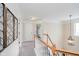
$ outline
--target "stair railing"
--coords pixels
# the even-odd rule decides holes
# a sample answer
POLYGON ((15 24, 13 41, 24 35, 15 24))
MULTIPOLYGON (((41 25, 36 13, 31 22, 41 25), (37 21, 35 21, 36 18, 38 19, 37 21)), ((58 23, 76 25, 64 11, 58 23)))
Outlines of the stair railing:
POLYGON ((51 51, 53 56, 59 56, 59 53, 61 53, 61 56, 79 56, 79 52, 69 51, 70 50, 61 49, 57 48, 55 44, 51 41, 50 36, 47 34, 43 34, 46 35, 48 39, 47 40, 49 40, 51 44, 51 45, 46 42, 44 41, 46 40, 41 40, 37 35, 34 35, 33 38, 34 40, 37 39, 43 43, 43 44, 49 48, 50 48, 51 51))

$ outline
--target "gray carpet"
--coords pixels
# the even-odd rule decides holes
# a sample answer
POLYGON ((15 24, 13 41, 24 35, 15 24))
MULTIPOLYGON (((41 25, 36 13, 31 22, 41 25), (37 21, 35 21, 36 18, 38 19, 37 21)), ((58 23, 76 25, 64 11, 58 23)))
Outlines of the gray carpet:
POLYGON ((26 41, 22 43, 22 47, 21 47, 19 52, 19 56, 36 56, 34 49, 34 41, 26 41))

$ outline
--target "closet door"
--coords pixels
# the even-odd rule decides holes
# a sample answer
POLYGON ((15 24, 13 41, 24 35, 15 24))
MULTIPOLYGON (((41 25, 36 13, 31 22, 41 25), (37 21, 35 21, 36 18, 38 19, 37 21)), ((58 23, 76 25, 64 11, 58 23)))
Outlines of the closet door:
POLYGON ((11 44, 12 42, 18 38, 18 20, 8 8, 7 9, 7 45, 11 44))
POLYGON ((23 26, 23 41, 33 41, 32 37, 33 35, 33 28, 32 23, 28 22, 29 23, 24 23, 23 26))
POLYGON ((6 4, 0 3, 0 53, 2 51, 7 47, 14 41, 18 38, 18 20, 14 15, 5 5, 6 4))
POLYGON ((7 45, 8 45, 13 42, 13 17, 12 13, 8 10, 7 11, 7 45))
POLYGON ((3 48, 3 6, 0 2, 0 52, 3 48))

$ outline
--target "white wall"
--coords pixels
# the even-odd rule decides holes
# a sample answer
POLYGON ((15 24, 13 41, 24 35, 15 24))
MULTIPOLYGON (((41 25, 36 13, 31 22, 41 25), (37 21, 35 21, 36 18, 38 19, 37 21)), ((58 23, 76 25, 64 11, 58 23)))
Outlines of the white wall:
POLYGON ((62 35, 62 26, 61 22, 53 22, 51 23, 44 23, 44 27, 43 25, 44 29, 44 32, 47 32, 49 35, 53 43, 56 44, 57 47, 59 48, 63 48, 63 44, 62 35))
POLYGON ((0 54, 0 56, 18 56, 19 54, 19 49, 18 38, 17 40, 13 42, 13 43, 3 50, 0 54))
POLYGON ((19 54, 19 47, 21 44, 19 46, 19 41, 23 40, 22 39, 22 19, 18 6, 18 4, 10 3, 6 3, 6 5, 14 15, 18 18, 18 22, 20 23, 18 28, 19 30, 18 29, 19 34, 18 32, 19 36, 20 37, 16 40, 9 46, 5 49, 3 49, 5 50, 0 53, 1 57, 2 55, 7 56, 15 56, 19 54))

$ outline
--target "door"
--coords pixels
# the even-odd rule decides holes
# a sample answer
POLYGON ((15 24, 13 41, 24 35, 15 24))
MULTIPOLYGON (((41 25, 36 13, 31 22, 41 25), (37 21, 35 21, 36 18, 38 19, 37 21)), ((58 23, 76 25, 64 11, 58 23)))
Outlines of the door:
POLYGON ((33 39, 32 38, 33 32, 33 28, 32 23, 28 22, 29 23, 24 23, 23 26, 23 41, 32 41, 33 39))

